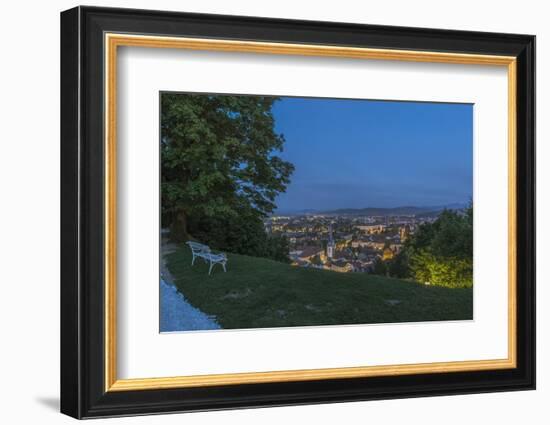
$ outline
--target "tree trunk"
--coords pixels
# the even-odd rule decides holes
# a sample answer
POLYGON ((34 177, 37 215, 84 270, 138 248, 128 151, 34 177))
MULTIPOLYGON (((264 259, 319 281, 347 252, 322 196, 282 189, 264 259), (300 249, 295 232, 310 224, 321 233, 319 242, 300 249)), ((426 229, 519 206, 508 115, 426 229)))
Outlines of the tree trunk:
POLYGON ((187 226, 187 216, 184 210, 179 210, 175 215, 170 228, 170 239, 174 242, 180 243, 189 240, 189 236, 187 226))

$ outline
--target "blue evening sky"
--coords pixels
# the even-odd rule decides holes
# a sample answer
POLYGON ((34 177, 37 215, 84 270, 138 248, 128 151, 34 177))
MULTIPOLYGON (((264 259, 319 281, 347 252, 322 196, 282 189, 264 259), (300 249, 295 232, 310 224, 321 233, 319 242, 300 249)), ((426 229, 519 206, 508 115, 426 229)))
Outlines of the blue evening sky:
POLYGON ((415 206, 436 206, 454 203, 468 203, 472 196, 473 176, 473 104, 456 104, 282 97, 273 107, 276 131, 284 134, 286 142, 281 156, 295 165, 295 169, 286 193, 280 194, 276 200, 279 212, 309 209, 322 210, 340 208, 415 206))

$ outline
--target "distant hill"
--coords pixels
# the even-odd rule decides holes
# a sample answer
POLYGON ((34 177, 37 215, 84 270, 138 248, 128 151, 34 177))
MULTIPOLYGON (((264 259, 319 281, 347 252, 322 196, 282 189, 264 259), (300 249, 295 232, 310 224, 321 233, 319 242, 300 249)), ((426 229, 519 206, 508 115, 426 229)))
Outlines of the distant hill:
POLYGON ((275 211, 274 215, 286 215, 291 216, 320 214, 331 215, 353 215, 384 216, 409 215, 434 216, 439 214, 443 209, 456 210, 465 209, 469 205, 460 203, 452 203, 444 205, 419 207, 417 206, 404 206, 388 208, 380 207, 352 208, 344 208, 332 210, 319 210, 313 209, 291 210, 281 210, 275 211))
POLYGON ((323 214, 346 215, 356 215, 379 216, 417 215, 435 215, 445 209, 451 209, 453 210, 466 208, 466 204, 460 204, 456 203, 446 205, 438 206, 416 207, 418 206, 406 206, 390 208, 384 208, 372 207, 356 209, 349 208, 332 210, 323 212, 323 214))

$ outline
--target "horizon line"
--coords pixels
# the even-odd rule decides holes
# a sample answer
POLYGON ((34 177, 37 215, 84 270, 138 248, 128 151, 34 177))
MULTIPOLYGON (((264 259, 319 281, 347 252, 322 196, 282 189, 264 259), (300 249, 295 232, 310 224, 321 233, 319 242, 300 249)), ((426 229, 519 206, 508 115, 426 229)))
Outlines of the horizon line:
POLYGON ((327 211, 350 210, 377 209, 388 209, 411 208, 444 208, 450 206, 459 205, 464 206, 468 206, 468 204, 473 202, 470 201, 466 202, 453 202, 442 204, 421 205, 415 204, 404 204, 396 206, 376 206, 354 207, 347 207, 325 208, 299 208, 295 209, 281 208, 276 208, 274 212, 279 211, 293 212, 308 211, 323 212, 327 211))

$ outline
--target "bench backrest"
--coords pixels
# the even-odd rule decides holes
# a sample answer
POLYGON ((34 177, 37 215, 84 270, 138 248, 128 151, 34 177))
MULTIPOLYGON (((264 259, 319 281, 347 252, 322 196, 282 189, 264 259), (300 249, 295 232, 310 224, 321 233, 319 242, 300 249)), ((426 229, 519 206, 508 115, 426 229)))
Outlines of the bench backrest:
POLYGON ((187 241, 186 244, 194 251, 199 251, 210 252, 210 248, 206 245, 197 242, 191 241, 187 241))
POLYGON ((214 261, 227 261, 227 257, 225 253, 212 254, 212 253, 208 256, 214 261))

